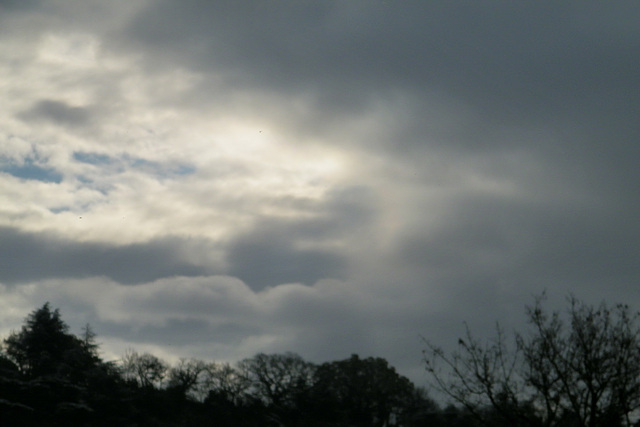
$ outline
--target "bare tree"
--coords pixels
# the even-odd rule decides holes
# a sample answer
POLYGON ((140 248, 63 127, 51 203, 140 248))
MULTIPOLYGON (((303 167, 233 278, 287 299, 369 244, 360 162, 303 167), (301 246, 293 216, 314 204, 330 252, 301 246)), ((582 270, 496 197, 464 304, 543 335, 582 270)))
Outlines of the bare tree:
POLYGON ((150 353, 139 354, 135 351, 131 350, 127 350, 121 361, 123 375, 127 378, 136 381, 139 386, 144 387, 160 387, 165 377, 168 370, 168 364, 150 353))
POLYGON ((567 332, 557 312, 549 315, 542 310, 540 298, 536 301, 536 305, 527 312, 533 328, 533 336, 526 338, 518 335, 518 345, 522 350, 527 368, 524 376, 534 389, 538 398, 545 402, 547 418, 557 418, 558 414, 571 413, 582 426, 614 425, 618 423, 631 426, 630 414, 640 407, 640 331, 638 314, 631 314, 628 306, 619 304, 611 309, 603 303, 596 307, 585 305, 571 296, 568 320, 569 328, 567 332))
POLYGON ((315 366, 309 362, 304 361, 299 355, 293 353, 277 354, 266 354, 260 353, 251 358, 240 361, 238 367, 241 374, 247 378, 258 396, 268 404, 278 407, 287 407, 295 404, 294 400, 311 387, 315 366))
POLYGON ((526 309, 531 327, 530 335, 515 334, 515 344, 509 349, 503 331, 498 327, 497 337, 484 345, 474 338, 467 328, 466 339, 459 339, 458 350, 448 355, 440 348, 428 342, 424 353, 426 368, 431 375, 437 388, 463 406, 485 423, 496 425, 495 416, 511 425, 559 426, 574 425, 587 427, 632 425, 631 414, 640 408, 640 334, 639 315, 631 313, 627 306, 620 305, 610 308, 603 303, 596 307, 587 305, 570 296, 566 321, 559 312, 547 313, 542 307, 544 295, 536 299, 534 306, 526 309))
POLYGON ((518 409, 525 406, 526 396, 525 385, 519 371, 522 361, 521 351, 516 347, 509 349, 502 329, 497 325, 496 339, 484 344, 474 338, 467 326, 465 338, 458 339, 458 350, 448 355, 440 348, 426 341, 428 348, 424 353, 425 368, 431 375, 437 388, 463 407, 481 421, 488 421, 487 408, 492 408, 499 416, 512 425, 522 424, 523 416, 518 409))
POLYGON ((246 396, 247 391, 251 385, 249 380, 246 376, 241 375, 239 371, 227 363, 214 363, 206 364, 203 374, 203 378, 199 388, 201 396, 205 397, 211 393, 213 393, 236 405, 241 403, 246 396))
POLYGON ((178 392, 184 396, 190 395, 197 398, 197 392, 200 385, 203 380, 207 365, 203 361, 195 359, 189 359, 181 358, 176 366, 171 367, 168 372, 168 388, 178 392))

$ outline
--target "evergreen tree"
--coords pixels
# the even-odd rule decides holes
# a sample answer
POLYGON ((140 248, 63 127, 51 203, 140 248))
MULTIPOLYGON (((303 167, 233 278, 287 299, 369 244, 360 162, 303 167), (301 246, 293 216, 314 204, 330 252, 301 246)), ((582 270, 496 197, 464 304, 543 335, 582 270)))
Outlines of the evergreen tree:
POLYGON ((98 355, 98 349, 93 331, 87 326, 81 338, 69 333, 69 327, 62 319, 58 309, 53 311, 48 302, 29 315, 20 331, 11 333, 4 341, 0 378, 0 400, 5 408, 1 411, 0 425, 9 425, 107 425, 116 421, 118 414, 126 414, 122 396, 123 392, 115 366, 103 362, 98 355))
POLYGON ((78 339, 68 333, 68 327, 62 320, 58 309, 52 311, 48 302, 42 307, 33 312, 26 318, 26 323, 19 332, 11 334, 5 341, 5 350, 7 357, 19 367, 21 373, 28 378, 33 378, 48 375, 56 375, 62 369, 69 352, 75 350, 80 344, 78 339))

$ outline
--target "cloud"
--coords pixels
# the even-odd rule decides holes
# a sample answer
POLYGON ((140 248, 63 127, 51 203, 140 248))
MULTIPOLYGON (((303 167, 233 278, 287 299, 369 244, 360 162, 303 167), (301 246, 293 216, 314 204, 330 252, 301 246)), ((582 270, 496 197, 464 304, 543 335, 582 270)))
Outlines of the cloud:
POLYGON ((64 102, 52 100, 42 100, 28 110, 21 113, 20 116, 27 121, 36 120, 46 120, 61 125, 67 125, 73 127, 85 126, 91 122, 91 113, 90 108, 84 107, 73 107, 68 105, 64 102))
POLYGON ((104 276, 125 284, 134 284, 174 275, 201 275, 211 271, 210 268, 193 264, 184 258, 183 248, 185 244, 178 239, 160 239, 144 243, 118 246, 107 244, 78 242, 44 232, 30 233, 2 226, 0 230, 0 271, 0 282, 11 284, 41 280, 47 278, 71 278, 104 276))
MULTIPOLYGON (((285 2, 274 5, 256 5, 244 2, 212 4, 197 0, 192 0, 176 5, 169 1, 155 1, 140 12, 127 29, 126 37, 149 49, 165 49, 164 59, 190 65, 199 70, 210 68, 237 76, 229 79, 232 83, 271 88, 278 92, 318 91, 317 96, 337 106, 349 96, 366 102, 369 90, 402 89, 423 91, 436 90, 489 106, 488 102, 521 98, 521 102, 513 106, 543 108, 546 100, 564 100, 563 92, 569 95, 582 85, 580 80, 612 72, 607 66, 587 62, 594 55, 607 55, 622 65, 630 65, 623 49, 604 52, 613 43, 636 44, 638 34, 629 17, 640 14, 637 7, 606 9, 560 5, 531 4, 526 7, 494 3, 440 5, 421 2, 405 2, 401 5, 387 2, 331 2, 296 4, 285 2), (607 41, 594 46, 598 50, 589 52, 579 48, 597 39, 592 31, 604 20, 624 23, 618 28, 608 25, 607 41)), ((500 113, 506 115, 526 112, 516 109, 500 113)), ((361 102, 349 104, 357 109, 363 107, 361 102)))
POLYGON ((310 218, 263 217, 259 219, 254 227, 233 237, 226 246, 228 273, 239 278, 256 290, 285 283, 299 283, 310 285, 322 279, 345 279, 352 267, 348 263, 352 251, 359 246, 358 240, 375 222, 377 211, 376 200, 368 187, 337 188, 325 196, 320 203, 312 205, 310 218))
POLYGON ((26 308, 39 305, 46 301, 60 308, 63 316, 75 331, 90 322, 102 342, 111 344, 107 350, 110 358, 122 356, 115 350, 131 347, 153 350, 157 354, 175 359, 179 357, 196 357, 206 360, 237 360, 261 352, 295 351, 316 362, 348 357, 352 353, 375 355, 382 352, 401 363, 409 348, 419 354, 419 339, 414 332, 402 330, 407 318, 422 319, 422 315, 414 310, 399 315, 393 303, 362 290, 347 282, 323 280, 309 287, 298 284, 279 285, 256 293, 238 279, 225 276, 173 277, 126 287, 105 278, 99 278, 39 281, 4 291, 5 298, 12 300, 14 305, 26 308), (383 349, 391 342, 396 350, 383 349))
POLYGON ((8 11, 19 10, 27 10, 36 6, 40 3, 40 0, 29 0, 25 1, 13 0, 2 0, 0 3, 0 8, 10 10, 8 11))
POLYGON ((79 325, 95 320, 110 352, 137 344, 167 357, 242 358, 258 351, 296 351, 316 361, 347 357, 352 351, 387 357, 419 379, 420 334, 445 343, 463 333, 462 319, 482 334, 489 334, 496 319, 518 328, 530 296, 548 288, 556 308, 568 292, 597 303, 602 299, 640 304, 627 289, 640 275, 634 258, 639 246, 638 146, 640 7, 636 4, 538 3, 512 5, 504 2, 347 1, 257 3, 240 1, 156 0, 121 3, 59 1, 45 7, 39 2, 1 2, 0 78, 8 92, 0 116, 0 278, 3 307, 14 310, 0 324, 7 329, 20 322, 15 306, 29 311, 45 297, 61 304, 79 325))
POLYGON ((306 238, 304 230, 287 230, 286 225, 279 231, 273 223, 263 222, 258 229, 254 229, 243 236, 236 237, 229 247, 228 257, 229 267, 229 273, 250 284, 253 288, 258 289, 283 283, 289 283, 298 282, 310 284, 322 278, 344 278, 345 260, 337 254, 326 250, 307 248, 299 240, 306 238), (302 234, 296 237, 296 233, 302 234))

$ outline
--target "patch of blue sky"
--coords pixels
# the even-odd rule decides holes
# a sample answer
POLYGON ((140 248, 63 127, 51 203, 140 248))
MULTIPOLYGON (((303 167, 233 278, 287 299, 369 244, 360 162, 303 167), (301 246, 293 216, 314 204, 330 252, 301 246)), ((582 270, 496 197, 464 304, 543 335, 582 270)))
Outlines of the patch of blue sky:
POLYGON ((125 160, 127 160, 130 166, 136 168, 155 170, 161 168, 161 164, 157 162, 151 161, 141 158, 125 156, 125 160))
POLYGON ((184 164, 178 165, 169 165, 136 157, 131 157, 125 156, 125 160, 128 161, 129 166, 134 168, 143 170, 149 173, 151 173, 160 177, 168 177, 177 175, 182 176, 194 173, 196 169, 193 166, 184 164))
POLYGON ((83 175, 76 175, 76 179, 81 183, 86 185, 91 184, 95 181, 94 180, 90 178, 83 175))
POLYGON ((173 174, 182 176, 185 175, 189 175, 195 173, 196 169, 194 166, 188 165, 178 165, 178 166, 172 169, 171 171, 173 174))
POLYGON ((63 179, 63 175, 58 171, 53 168, 51 168, 34 163, 33 159, 27 158, 23 164, 17 164, 13 162, 0 162, 0 171, 21 179, 30 180, 35 180, 50 183, 60 183, 63 179))
POLYGON ((82 187, 87 188, 100 193, 105 196, 109 194, 110 191, 114 188, 113 185, 107 184, 102 184, 94 179, 87 177, 83 175, 76 175, 75 177, 82 187))
POLYGON ((73 152, 73 159, 80 162, 95 165, 106 165, 114 163, 115 159, 108 155, 91 152, 73 152))
POLYGON ((55 214, 61 213, 64 212, 68 212, 72 210, 70 209, 72 208, 64 206, 66 207, 61 207, 49 208, 49 211, 55 214))
POLYGON ((78 152, 73 152, 73 158, 75 161, 100 167, 108 167, 112 173, 121 173, 130 168, 160 177, 182 176, 195 173, 196 168, 190 165, 182 164, 177 165, 173 164, 166 164, 138 157, 134 157, 125 153, 116 157, 93 152, 78 152))

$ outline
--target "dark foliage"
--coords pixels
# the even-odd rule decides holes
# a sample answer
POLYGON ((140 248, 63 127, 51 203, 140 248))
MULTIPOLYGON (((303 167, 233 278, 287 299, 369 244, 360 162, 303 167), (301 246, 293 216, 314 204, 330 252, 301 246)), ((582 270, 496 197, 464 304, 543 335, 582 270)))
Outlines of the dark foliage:
MULTIPOLYGON (((100 358, 93 331, 88 325, 80 336, 72 335, 57 309, 52 311, 48 303, 30 314, 21 330, 6 337, 0 355, 0 426, 191 426, 250 427, 259 426, 324 427, 441 426, 445 420, 438 408, 426 395, 381 358, 362 359, 355 355, 345 360, 315 365, 293 353, 277 354, 259 354, 239 362, 235 367, 228 364, 208 363, 193 359, 182 359, 173 367, 151 354, 128 351, 119 363, 105 362, 100 358)), ((457 415, 450 420, 465 418, 457 415)))
POLYGON ((509 346, 502 330, 498 326, 496 339, 483 345, 468 331, 465 339, 459 339, 459 350, 448 355, 438 347, 429 343, 425 356, 427 370, 432 376, 437 387, 461 405, 483 425, 497 426, 568 427, 609 427, 638 425, 636 420, 640 406, 640 317, 623 304, 610 308, 603 303, 598 306, 589 306, 571 297, 566 315, 557 312, 549 313, 542 308, 543 297, 537 298, 534 306, 526 309, 531 329, 528 335, 516 334, 513 345, 509 346))
POLYGON ((321 364, 316 371, 313 392, 313 402, 317 402, 322 414, 334 422, 338 421, 344 425, 361 426, 386 426, 393 420, 403 419, 407 412, 413 409, 417 395, 410 381, 396 373, 395 369, 389 366, 386 360, 379 358, 360 359, 357 355, 352 355, 349 359, 321 364))
POLYGON ((76 337, 68 332, 68 327, 62 320, 58 310, 51 311, 48 304, 30 314, 20 332, 14 332, 4 340, 4 350, 0 360, 0 425, 36 426, 63 425, 109 425, 121 421, 117 415, 125 412, 113 410, 122 408, 121 402, 126 402, 124 389, 118 370, 114 364, 106 363, 99 358, 93 334, 88 326, 83 337, 76 337))
POLYGON ((128 351, 118 363, 104 361, 100 358, 94 334, 88 325, 79 337, 70 333, 59 312, 46 304, 29 315, 20 331, 14 332, 4 339, 0 359, 0 426, 89 426, 348 427, 387 427, 568 426, 632 426, 632 413, 640 407, 640 332, 637 315, 631 314, 626 306, 587 306, 571 298, 566 324, 558 313, 547 314, 542 308, 540 299, 527 311, 532 328, 528 336, 516 334, 514 345, 509 347, 500 328, 494 341, 482 346, 470 333, 459 341, 460 350, 450 356, 431 344, 426 360, 438 386, 458 404, 441 409, 420 389, 398 373, 385 359, 353 355, 349 358, 317 365, 306 361, 296 354, 258 354, 233 365, 184 358, 172 367, 152 354, 128 351), (442 372, 435 363, 443 361, 448 370, 442 372))

